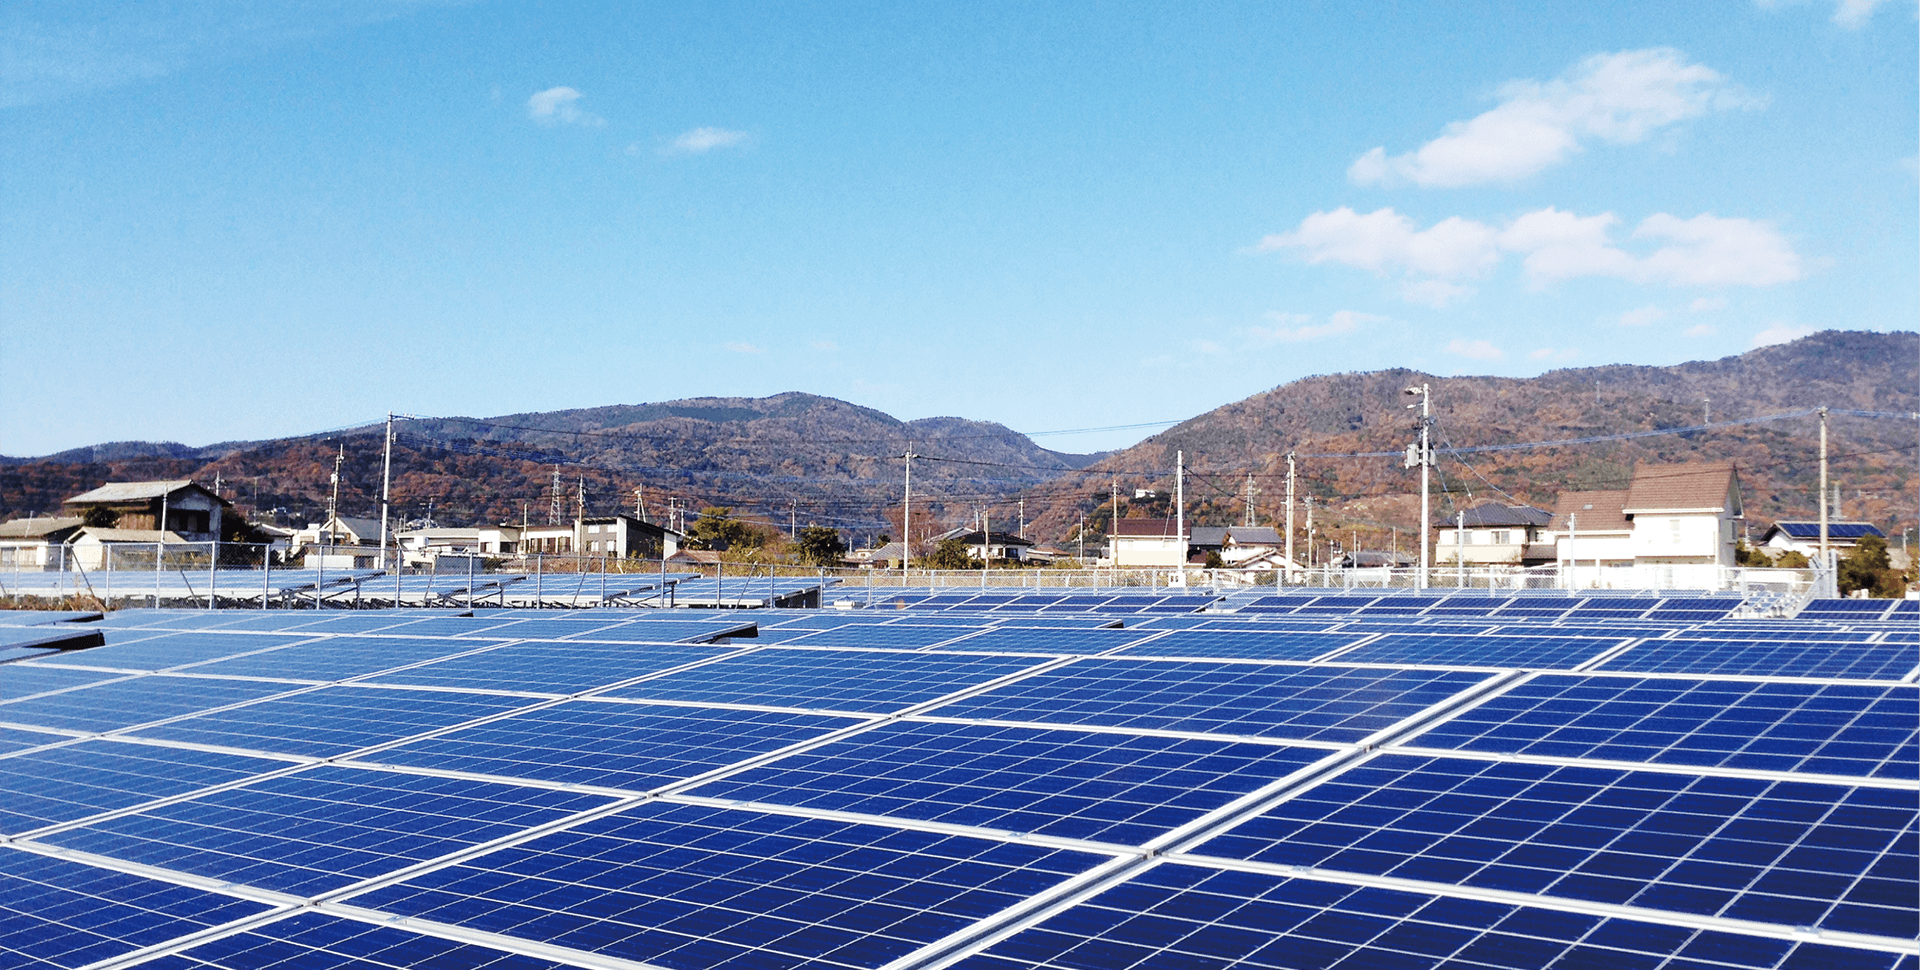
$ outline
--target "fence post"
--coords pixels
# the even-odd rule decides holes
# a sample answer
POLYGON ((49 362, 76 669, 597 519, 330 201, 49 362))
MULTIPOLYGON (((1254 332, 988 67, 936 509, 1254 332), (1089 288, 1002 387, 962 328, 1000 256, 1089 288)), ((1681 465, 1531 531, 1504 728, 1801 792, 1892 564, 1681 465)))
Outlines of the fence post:
POLYGON ((210 542, 209 589, 208 610, 215 609, 215 598, 217 590, 217 564, 219 543, 217 539, 210 542))

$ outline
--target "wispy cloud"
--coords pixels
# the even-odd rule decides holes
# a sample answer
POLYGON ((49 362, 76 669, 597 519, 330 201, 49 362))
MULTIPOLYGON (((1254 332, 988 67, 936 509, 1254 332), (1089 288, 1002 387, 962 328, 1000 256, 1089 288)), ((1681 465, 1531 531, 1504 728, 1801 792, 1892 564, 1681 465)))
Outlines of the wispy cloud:
POLYGON ((1325 323, 1313 324, 1309 315, 1277 312, 1265 315, 1272 325, 1247 327, 1247 332, 1255 341, 1265 344, 1280 342, 1292 343, 1315 340, 1356 331, 1362 324, 1384 321, 1386 317, 1342 309, 1331 314, 1325 323))
POLYGON ((724 344, 725 349, 730 352, 744 354, 764 354, 766 349, 750 343, 734 341, 724 344))
POLYGON ((1615 238, 1619 220, 1611 213, 1585 217, 1551 207, 1522 214, 1502 227, 1454 216, 1423 229, 1390 207, 1363 214, 1346 207, 1308 215, 1293 231, 1268 235, 1255 247, 1257 251, 1295 251, 1309 264, 1335 263, 1386 275, 1401 275, 1401 295, 1413 302, 1439 305, 1468 291, 1458 280, 1482 276, 1510 255, 1520 255, 1524 274, 1531 283, 1542 286, 1583 277, 1613 277, 1639 283, 1662 283, 1674 286, 1770 286, 1802 279, 1806 268, 1790 242, 1769 222, 1702 214, 1687 219, 1660 212, 1646 218, 1626 237, 1632 251, 1615 238))
POLYGON ((1645 327, 1664 319, 1669 315, 1668 311, 1656 306, 1646 306, 1623 313, 1619 319, 1620 326, 1627 327, 1645 327))
POLYGON ((1711 324, 1701 323, 1689 328, 1685 332, 1686 336, 1694 338, 1701 338, 1715 335, 1718 331, 1716 327, 1711 324))
POLYGON ((732 147, 743 144, 749 137, 747 133, 714 127, 699 127, 685 132, 674 138, 669 147, 670 151, 682 154, 702 154, 716 149, 732 147))
POLYGON ((1811 335, 1814 331, 1811 326, 1782 323, 1775 323, 1756 334, 1751 341, 1751 347, 1756 348, 1785 343, 1811 335))
POLYGON ((558 86, 535 93, 527 100, 528 117, 543 125, 558 125, 565 124, 598 127, 606 125, 604 119, 583 110, 577 105, 583 95, 575 89, 565 86, 558 86))
POLYGON ((1519 180, 1564 162, 1590 142, 1632 145, 1657 131, 1711 111, 1757 104, 1713 70, 1691 62, 1678 50, 1658 48, 1590 55, 1553 81, 1515 80, 1500 87, 1501 103, 1477 117, 1448 125, 1443 133, 1412 152, 1390 157, 1378 146, 1354 160, 1348 171, 1349 180, 1360 185, 1410 184, 1428 188, 1449 188, 1519 180))
POLYGON ((403 17, 440 0, 358 0, 352 3, 200 3, 178 4, 102 3, 10 4, 0 12, 0 108, 45 102, 82 91, 155 80, 198 64, 236 60, 269 50, 403 17))
POLYGON ((1502 361, 1507 355, 1504 351, 1485 339, 1477 339, 1469 340, 1457 338, 1447 344, 1443 351, 1449 354, 1479 361, 1502 361))

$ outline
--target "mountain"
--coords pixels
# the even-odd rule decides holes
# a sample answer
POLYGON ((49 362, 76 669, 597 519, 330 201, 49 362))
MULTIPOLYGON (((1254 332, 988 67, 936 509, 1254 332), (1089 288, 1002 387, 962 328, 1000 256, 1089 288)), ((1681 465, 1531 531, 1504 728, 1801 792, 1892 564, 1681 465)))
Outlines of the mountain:
MULTIPOLYGON (((1250 478, 1256 519, 1264 525, 1282 518, 1287 451, 1297 453, 1299 497, 1313 496, 1319 531, 1386 546, 1418 523, 1417 476, 1398 455, 1414 435, 1405 387, 1431 385, 1438 445, 1465 447, 1551 442, 1692 428, 1711 410, 1714 428, 1626 439, 1444 456, 1436 474, 1436 517, 1489 497, 1547 505, 1566 488, 1623 488, 1635 463, 1730 459, 1739 465, 1755 534, 1775 519, 1812 515, 1817 471, 1817 419, 1753 420, 1815 407, 1899 415, 1920 411, 1920 335, 1830 331, 1733 357, 1661 367, 1618 365, 1553 371, 1534 378, 1442 377, 1401 369, 1310 377, 1216 408, 1115 454, 1076 455, 1050 451, 1001 425, 949 416, 906 421, 844 401, 796 392, 761 398, 707 398, 476 418, 405 419, 397 422, 392 475, 395 514, 447 524, 547 519, 559 471, 561 514, 571 518, 583 490, 589 514, 634 508, 638 488, 656 521, 667 506, 731 505, 770 524, 834 524, 858 539, 896 530, 906 449, 923 457, 913 465, 915 523, 958 525, 986 507, 999 527, 1025 512, 1032 539, 1068 538, 1086 515, 1089 533, 1102 533, 1118 486, 1123 513, 1168 512, 1167 500, 1133 500, 1134 488, 1171 491, 1176 451, 1186 455, 1189 522, 1218 525, 1243 521, 1250 478)), ((324 516, 334 461, 342 455, 339 507, 346 515, 377 515, 382 469, 380 426, 316 436, 192 447, 171 443, 119 442, 31 459, 0 459, 0 516, 56 512, 62 499, 106 481, 172 477, 219 481, 242 508, 300 523, 324 516)), ((1844 491, 1840 514, 1897 528, 1914 520, 1916 422, 1836 413, 1829 418, 1833 479, 1844 491)))
MULTIPOLYGON (((1661 367, 1618 365, 1552 371, 1535 378, 1443 377, 1401 369, 1319 376, 1293 382, 1197 416, 1083 469, 1054 478, 1035 524, 1040 535, 1070 532, 1084 513, 1094 525, 1107 521, 1109 491, 1117 479, 1125 513, 1132 488, 1171 489, 1177 451, 1186 453, 1188 514, 1201 525, 1242 522, 1248 474, 1254 476, 1256 517, 1264 524, 1280 518, 1288 450, 1298 453, 1298 496, 1314 495, 1321 531, 1355 532, 1368 547, 1388 544, 1395 526, 1404 532, 1418 521, 1418 474, 1397 454, 1417 436, 1406 387, 1430 385, 1439 446, 1473 447, 1611 436, 1700 426, 1710 407, 1713 429, 1619 440, 1443 457, 1436 475, 1436 515, 1490 498, 1549 505, 1562 489, 1624 488, 1634 463, 1731 459, 1739 466, 1753 532, 1775 520, 1813 515, 1817 498, 1817 417, 1725 425, 1815 407, 1909 415, 1920 409, 1920 335, 1829 331, 1732 357, 1661 367), (1395 452, 1388 457, 1325 457, 1359 452, 1395 452)), ((1914 519, 1916 422, 1911 418, 1833 415, 1829 427, 1832 480, 1842 488, 1844 515, 1890 526, 1914 519)))

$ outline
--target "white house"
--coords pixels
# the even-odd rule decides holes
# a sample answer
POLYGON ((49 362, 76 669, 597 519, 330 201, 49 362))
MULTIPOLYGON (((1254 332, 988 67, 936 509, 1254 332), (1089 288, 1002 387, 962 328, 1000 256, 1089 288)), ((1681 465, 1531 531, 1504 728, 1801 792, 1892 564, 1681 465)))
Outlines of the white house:
POLYGON ((966 547, 969 558, 977 560, 982 558, 983 552, 989 560, 1024 560, 1034 543, 1017 535, 993 530, 984 539, 980 530, 954 529, 934 537, 932 541, 937 544, 949 539, 959 540, 966 547))
POLYGON ((12 570, 54 570, 65 568, 64 543, 80 531, 84 520, 77 517, 36 517, 29 519, 15 519, 0 524, 0 568, 12 570))
POLYGON ((640 520, 637 516, 622 513, 608 516, 593 516, 558 525, 530 525, 520 534, 517 549, 521 555, 550 554, 583 555, 593 557, 659 559, 663 553, 669 559, 679 551, 683 535, 674 530, 640 520))
POLYGON ((1159 518, 1123 518, 1118 519, 1109 537, 1109 542, 1113 564, 1122 567, 1179 567, 1186 564, 1187 554, 1185 538, 1179 535, 1176 519, 1159 518))
MULTIPOLYGON (((1817 557, 1820 545, 1819 538, 1820 529, 1818 521, 1781 521, 1770 527, 1761 539, 1761 545, 1774 551, 1775 555, 1788 551, 1800 552, 1811 560, 1817 557)), ((1845 522, 1828 520, 1828 546, 1840 556, 1847 555, 1863 537, 1874 536, 1884 539, 1885 535, 1877 526, 1862 522, 1845 522)))
POLYGON ((1728 463, 1693 463, 1637 467, 1627 490, 1562 493, 1541 541, 1553 544, 1558 562, 1583 564, 1734 565, 1739 520, 1745 517, 1737 471, 1728 463))
POLYGON ((1469 565, 1522 564, 1528 560, 1528 547, 1538 542, 1540 532, 1553 521, 1554 513, 1524 505, 1506 505, 1495 502, 1487 502, 1461 512, 1440 527, 1436 536, 1432 559, 1437 563, 1452 564, 1463 562, 1469 565))

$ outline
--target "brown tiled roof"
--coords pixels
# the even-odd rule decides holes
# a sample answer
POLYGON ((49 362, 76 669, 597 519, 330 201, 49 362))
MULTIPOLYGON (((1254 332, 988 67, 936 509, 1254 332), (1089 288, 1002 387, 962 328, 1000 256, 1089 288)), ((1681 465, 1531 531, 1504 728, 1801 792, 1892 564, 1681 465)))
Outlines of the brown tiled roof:
POLYGON ((1643 466, 1637 467, 1623 508, 1632 512, 1677 510, 1721 510, 1726 508, 1735 473, 1732 464, 1721 462, 1643 466))
POLYGON ((1549 529, 1563 532, 1568 529, 1569 517, 1578 515, 1577 527, 1579 532, 1630 531, 1631 525, 1622 512, 1629 492, 1624 490, 1612 491, 1588 491, 1560 493, 1549 529))
POLYGON ((0 523, 0 538, 39 538, 66 530, 76 529, 83 524, 83 519, 76 517, 53 517, 41 516, 31 519, 18 519, 0 523))
POLYGON ((1145 518, 1121 517, 1117 523, 1111 535, 1125 537, 1178 537, 1176 519, 1160 518, 1145 518))

